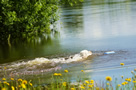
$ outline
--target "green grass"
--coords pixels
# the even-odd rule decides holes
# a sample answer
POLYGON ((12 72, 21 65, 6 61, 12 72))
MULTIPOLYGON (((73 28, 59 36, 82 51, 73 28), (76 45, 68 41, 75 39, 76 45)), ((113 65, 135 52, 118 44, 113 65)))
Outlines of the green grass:
MULTIPOLYGON (((57 73, 57 72, 52 75, 51 82, 49 85, 39 85, 41 84, 33 85, 33 84, 31 80, 27 80, 19 78, 15 78, 17 79, 10 77, 11 78, 6 77, 2 78, 0 82, 0 90, 136 90, 136 69, 133 71, 131 71, 132 75, 132 77, 128 78, 124 78, 123 76, 116 78, 112 78, 111 76, 107 76, 105 77, 105 81, 102 81, 104 82, 100 84, 96 82, 97 81, 91 79, 89 80, 85 80, 83 76, 84 76, 85 73, 84 70, 79 71, 81 72, 81 76, 78 80, 73 83, 74 82, 70 82, 70 79, 68 77, 69 72, 68 70, 64 70, 64 71, 63 75, 62 73, 57 73), (118 83, 118 81, 120 78, 122 82, 120 83, 118 83)), ((2 72, 6 74, 6 68, 4 68, 4 72, 2 72)), ((122 68, 125 65, 121 63, 122 68)))

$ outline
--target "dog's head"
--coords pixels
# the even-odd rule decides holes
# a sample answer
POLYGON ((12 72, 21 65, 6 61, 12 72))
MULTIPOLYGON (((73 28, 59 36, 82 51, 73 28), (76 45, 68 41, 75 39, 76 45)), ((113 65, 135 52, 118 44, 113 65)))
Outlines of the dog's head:
POLYGON ((82 50, 80 53, 80 54, 83 58, 87 58, 88 56, 92 55, 92 52, 87 50, 82 50))

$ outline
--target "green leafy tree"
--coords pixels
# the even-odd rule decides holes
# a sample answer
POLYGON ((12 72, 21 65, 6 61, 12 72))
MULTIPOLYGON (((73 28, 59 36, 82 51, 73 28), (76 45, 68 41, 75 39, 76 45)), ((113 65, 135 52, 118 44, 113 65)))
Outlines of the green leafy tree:
POLYGON ((0 3, 0 38, 1 40, 5 40, 6 39, 10 36, 13 38, 17 38, 21 37, 22 38, 33 37, 43 33, 49 33, 51 32, 50 25, 57 21, 59 19, 57 14, 58 6, 63 4, 66 5, 70 5, 72 6, 78 2, 82 2, 82 0, 1 0, 0 3))

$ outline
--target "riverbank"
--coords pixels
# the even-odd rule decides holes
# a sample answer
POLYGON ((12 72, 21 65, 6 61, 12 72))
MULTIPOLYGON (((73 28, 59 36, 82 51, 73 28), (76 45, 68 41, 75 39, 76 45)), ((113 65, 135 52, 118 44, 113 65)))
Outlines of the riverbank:
MULTIPOLYGON (((135 74, 136 76, 136 69, 132 70, 135 66, 125 66, 124 63, 120 63, 121 66, 117 68, 111 68, 98 70, 94 71, 86 70, 81 70, 73 73, 73 71, 68 71, 70 70, 66 69, 63 71, 57 71, 51 74, 50 72, 50 83, 43 83, 42 77, 38 77, 37 82, 35 85, 33 80, 28 80, 18 77, 11 77, 9 78, 3 77, 0 82, 0 89, 5 90, 15 90, 15 87, 17 90, 28 89, 34 89, 39 90, 43 89, 50 90, 57 90, 55 89, 64 90, 101 90, 106 90, 104 89, 112 90, 121 90, 119 89, 127 90, 136 89, 136 79, 135 74), (89 75, 88 72, 93 72, 94 74, 89 75), (75 74, 77 76, 74 78, 75 74), (131 69, 132 71, 130 72, 131 69)), ((6 69, 7 68, 4 68, 5 70, 4 70, 6 74, 6 69)))

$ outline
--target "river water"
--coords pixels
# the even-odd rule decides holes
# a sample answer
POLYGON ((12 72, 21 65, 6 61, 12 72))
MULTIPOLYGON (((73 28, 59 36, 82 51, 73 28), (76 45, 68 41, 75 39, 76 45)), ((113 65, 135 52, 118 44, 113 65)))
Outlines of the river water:
MULTIPOLYGON (((37 38, 37 41, 30 43, 22 42, 22 41, 15 43, 11 43, 11 46, 4 44, 0 44, 0 53, 1 73, 3 67, 7 67, 7 70, 11 77, 22 72, 26 75, 34 74, 38 74, 39 77, 44 78, 42 82, 48 82, 47 78, 51 76, 46 73, 51 70, 53 74, 55 69, 60 72, 67 68, 70 71, 69 76, 71 80, 75 80, 78 74, 80 74, 80 70, 84 70, 86 72, 87 78, 91 78, 97 80, 104 80, 105 76, 109 75, 114 77, 118 77, 122 75, 122 71, 124 70, 126 77, 131 77, 131 72, 136 66, 136 41, 135 43, 136 35, 136 1, 134 0, 85 0, 85 2, 76 6, 72 7, 66 6, 60 6, 60 19, 57 26, 60 33, 56 35, 50 35, 46 37, 42 38, 37 38), (93 51, 93 55, 85 60, 81 61, 76 61, 81 58, 78 54, 83 50, 93 51), (104 55, 103 53, 109 51, 115 51, 115 54, 104 55), (120 63, 125 63, 125 67, 123 68, 120 65, 120 63), (74 60, 69 58, 76 56, 74 60), (60 62, 56 61, 60 60, 60 62)), ((36 79, 32 76, 29 78, 33 78, 36 82, 36 79)))

